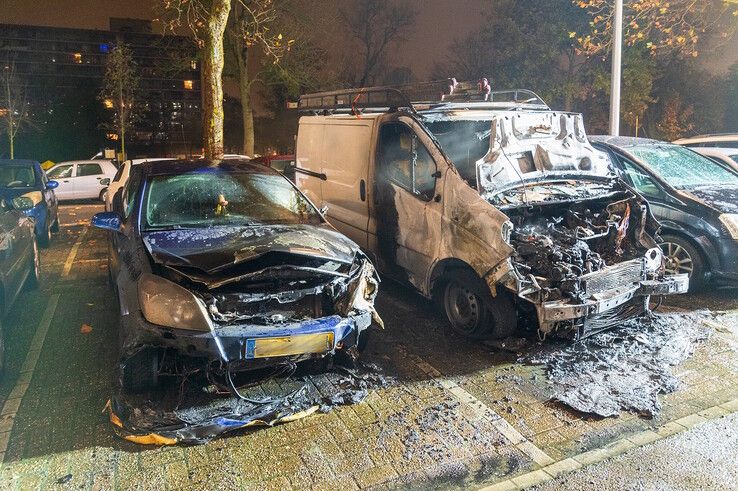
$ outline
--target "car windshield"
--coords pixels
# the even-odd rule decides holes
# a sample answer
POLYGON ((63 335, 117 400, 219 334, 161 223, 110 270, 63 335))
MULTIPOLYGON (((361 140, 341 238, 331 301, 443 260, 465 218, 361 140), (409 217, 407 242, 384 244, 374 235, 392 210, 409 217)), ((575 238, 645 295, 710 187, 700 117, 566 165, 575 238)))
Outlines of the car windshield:
POLYGON ((245 172, 214 172, 210 171, 173 175, 154 176, 149 183, 144 205, 145 228, 150 229, 201 228, 222 225, 282 224, 320 223, 322 219, 318 213, 302 194, 298 191, 283 176, 245 172))
POLYGON ((9 188, 31 188, 37 186, 37 178, 32 165, 28 164, 29 165, 6 165, 0 166, 0 187, 9 188))
POLYGON ((662 145, 637 145, 626 149, 649 166, 665 181, 676 188, 688 188, 709 185, 738 185, 738 174, 729 170, 709 159, 681 146, 664 144, 662 145))

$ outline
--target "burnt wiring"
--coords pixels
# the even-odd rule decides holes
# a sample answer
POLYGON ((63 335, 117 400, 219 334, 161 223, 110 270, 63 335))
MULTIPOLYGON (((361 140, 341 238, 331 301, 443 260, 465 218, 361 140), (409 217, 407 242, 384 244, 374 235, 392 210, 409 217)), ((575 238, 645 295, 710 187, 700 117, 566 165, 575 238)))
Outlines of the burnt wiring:
MULTIPOLYGON (((261 384, 278 377, 285 378, 289 377, 295 372, 297 365, 293 362, 287 362, 274 367, 272 372, 265 377, 240 387, 236 387, 233 381, 230 363, 226 365, 225 377, 227 384, 227 392, 215 392, 224 394, 229 393, 239 399, 249 403, 258 405, 267 404, 275 402, 275 398, 258 399, 250 398, 243 395, 240 391, 246 388, 261 384)), ((216 388, 222 390, 222 385, 213 380, 213 384, 216 388)))

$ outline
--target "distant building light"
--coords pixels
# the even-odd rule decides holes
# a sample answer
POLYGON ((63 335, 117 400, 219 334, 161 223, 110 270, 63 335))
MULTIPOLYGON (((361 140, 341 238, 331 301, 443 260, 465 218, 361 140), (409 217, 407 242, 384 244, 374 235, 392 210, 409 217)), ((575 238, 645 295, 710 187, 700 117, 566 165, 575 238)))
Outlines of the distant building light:
POLYGON ((184 89, 187 90, 193 90, 194 88, 194 81, 192 80, 184 80, 183 83, 184 89))
POLYGON ((106 99, 103 101, 105 108, 109 109, 113 109, 114 105, 112 100, 110 99, 106 99))
POLYGON ((101 53, 109 53, 110 49, 110 48, 109 44, 105 43, 101 43, 99 46, 99 49, 101 53))
POLYGON ((116 133, 107 133, 107 135, 106 135, 109 140, 117 141, 119 139, 119 135, 116 133))
POLYGON ((75 53, 73 54, 74 62, 80 64, 82 63, 82 54, 80 53, 75 53))
POLYGON ((196 70, 197 68, 197 60, 192 60, 190 64, 192 70, 196 70))
POLYGON ((9 111, 5 108, 0 108, 0 118, 2 117, 6 117, 9 111))

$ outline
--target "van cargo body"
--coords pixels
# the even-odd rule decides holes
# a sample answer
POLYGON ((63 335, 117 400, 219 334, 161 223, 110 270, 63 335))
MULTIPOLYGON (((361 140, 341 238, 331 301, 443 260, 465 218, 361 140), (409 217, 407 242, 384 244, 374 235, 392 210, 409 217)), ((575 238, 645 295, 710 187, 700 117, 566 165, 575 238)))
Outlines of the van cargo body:
POLYGON ((307 96, 302 108, 313 112, 300 118, 297 142, 295 182, 316 204, 327 209, 327 218, 335 227, 366 249, 384 274, 413 285, 420 293, 441 303, 454 330, 471 338, 502 337, 512 334, 521 320, 537 328, 542 335, 557 332, 582 337, 648 311, 649 296, 686 292, 688 285, 687 275, 665 276, 662 253, 656 241, 658 227, 645 200, 611 171, 606 155, 593 148, 587 140, 581 115, 550 110, 536 95, 526 91, 514 91, 513 101, 495 102, 495 93, 482 95, 486 98, 399 104, 399 91, 387 88, 387 107, 346 107, 343 102, 370 99, 383 89, 307 96))

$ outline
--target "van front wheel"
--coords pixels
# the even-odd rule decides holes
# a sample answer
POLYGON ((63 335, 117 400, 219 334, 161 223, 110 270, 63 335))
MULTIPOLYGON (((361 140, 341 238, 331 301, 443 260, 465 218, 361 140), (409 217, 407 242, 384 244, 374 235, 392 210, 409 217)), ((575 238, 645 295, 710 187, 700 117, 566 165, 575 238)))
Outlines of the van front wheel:
POLYGON ((485 283, 472 272, 464 270, 458 270, 450 273, 445 280, 442 295, 443 306, 447 318, 452 328, 456 333, 468 338, 477 340, 493 338, 500 339, 510 336, 516 329, 517 317, 514 305, 509 296, 504 292, 500 291, 496 297, 491 296, 485 283))

